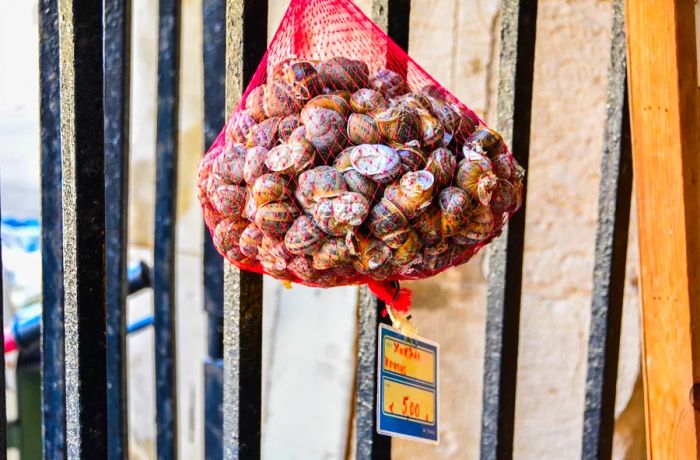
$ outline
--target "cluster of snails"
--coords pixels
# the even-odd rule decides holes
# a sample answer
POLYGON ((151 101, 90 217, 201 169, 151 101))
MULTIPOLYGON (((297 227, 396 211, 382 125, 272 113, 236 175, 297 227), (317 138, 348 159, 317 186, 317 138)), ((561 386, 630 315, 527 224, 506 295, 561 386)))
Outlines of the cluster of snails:
POLYGON ((336 56, 320 62, 287 60, 273 68, 265 83, 249 91, 243 105, 227 122, 224 138, 203 158, 199 172, 199 196, 216 248, 238 267, 266 272, 278 278, 312 285, 329 286, 375 280, 422 278, 467 260, 478 248, 499 232, 508 216, 521 205, 524 172, 504 146, 498 133, 477 123, 474 117, 439 87, 431 84, 413 92, 401 74, 385 68, 371 74, 365 62, 336 56))

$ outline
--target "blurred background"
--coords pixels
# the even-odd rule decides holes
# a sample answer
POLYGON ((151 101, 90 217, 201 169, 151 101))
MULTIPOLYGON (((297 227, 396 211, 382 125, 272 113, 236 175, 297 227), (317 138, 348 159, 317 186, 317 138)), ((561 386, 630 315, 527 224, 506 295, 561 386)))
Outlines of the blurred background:
MULTIPOLYGON (((514 455, 524 459, 579 458, 599 176, 603 134, 612 6, 611 0, 540 0, 532 126, 514 455)), ((351 397, 354 386, 357 288, 319 290, 295 286, 290 291, 266 276, 264 290, 263 457, 267 459, 339 459, 351 455, 351 397)), ((37 1, 0 0, 0 161, 2 192, 2 235, 6 288, 3 311, 6 325, 16 311, 40 301, 39 208, 39 106, 37 1)), ((431 446, 394 439, 393 458, 466 459, 478 458, 484 345, 486 256, 484 251, 466 264, 424 281, 406 283, 414 292, 413 322, 421 335, 441 343, 441 445, 431 446)), ((178 187, 177 302, 181 458, 202 458, 204 421, 202 363, 206 347, 206 325, 202 304, 201 275, 202 221, 195 195, 195 171, 202 152, 202 0, 183 0, 179 183, 178 187)), ((499 45, 499 0, 412 0, 409 53, 426 70, 490 124, 495 124, 499 45)), ((152 256, 154 216, 156 74, 157 68, 157 0, 133 1, 130 211, 130 259, 149 262, 152 256)), ((644 457, 644 414, 641 387, 637 240, 633 209, 619 367, 614 458, 637 459, 644 457)), ((152 329, 147 328, 128 336, 130 453, 135 460, 155 458, 155 421, 152 329)), ((150 290, 129 298, 129 317, 133 322, 151 313, 152 301, 150 290)), ((271 38, 289 0, 271 0, 268 28, 271 38)), ((8 356, 8 403, 11 417, 15 392, 12 356, 8 356)), ((358 5, 369 15, 371 0, 357 0, 358 5)))

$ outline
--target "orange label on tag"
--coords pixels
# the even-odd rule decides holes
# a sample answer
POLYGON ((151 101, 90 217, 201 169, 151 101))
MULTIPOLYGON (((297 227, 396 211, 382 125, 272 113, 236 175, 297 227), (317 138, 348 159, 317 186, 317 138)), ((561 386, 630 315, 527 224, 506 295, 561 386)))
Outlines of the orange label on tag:
POLYGON ((383 410, 385 414, 390 415, 404 417, 422 423, 432 425, 435 420, 435 392, 403 384, 399 382, 385 379, 383 386, 384 393, 383 410))
POLYGON ((406 341, 385 336, 384 341, 383 370, 433 384, 435 383, 435 353, 431 350, 416 345, 406 341))

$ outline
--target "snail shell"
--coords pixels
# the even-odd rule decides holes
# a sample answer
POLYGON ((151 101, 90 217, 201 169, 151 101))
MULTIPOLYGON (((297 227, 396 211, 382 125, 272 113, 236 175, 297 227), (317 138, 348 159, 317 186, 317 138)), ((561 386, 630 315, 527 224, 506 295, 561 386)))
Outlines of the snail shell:
POLYGON ((418 171, 404 174, 398 184, 392 184, 385 189, 384 197, 396 205, 407 218, 412 219, 430 205, 434 192, 434 179, 431 173, 427 171, 418 171))
POLYGON ((305 139, 300 139, 292 143, 278 145, 269 151, 266 158, 266 165, 271 171, 288 175, 295 175, 311 166, 315 158, 315 150, 312 144, 305 139))
POLYGON ((360 114, 370 114, 388 108, 388 103, 382 94, 377 91, 367 88, 362 88, 353 93, 350 99, 350 105, 353 111, 360 114))
POLYGON ((312 212, 315 204, 313 200, 314 183, 316 175, 312 170, 307 170, 300 174, 297 179, 297 186, 294 195, 297 201, 306 212, 312 212))
POLYGON ((209 203, 203 203, 202 208, 203 214, 203 218, 206 225, 208 229, 214 229, 223 218, 209 203))
POLYGON ((333 199, 325 199, 318 202, 313 209, 313 219, 315 224, 325 233, 334 236, 342 236, 347 234, 351 230, 352 226, 345 222, 341 222, 336 219, 334 212, 333 199))
POLYGON ((296 129, 302 125, 301 121, 300 116, 296 114, 292 114, 285 117, 281 120, 278 129, 278 134, 277 138, 282 142, 286 142, 294 131, 296 129))
POLYGON ((291 85, 283 81, 278 81, 271 82, 264 86, 263 103, 264 110, 267 117, 283 117, 297 112, 301 109, 302 101, 291 85))
POLYGON ((431 271, 438 271, 448 267, 452 261, 454 253, 454 247, 445 242, 442 242, 437 245, 432 247, 428 247, 423 250, 423 260, 426 268, 431 271))
POLYGON ((332 200, 332 210, 334 219, 340 223, 352 226, 360 226, 369 213, 369 202, 362 194, 354 192, 344 192, 332 200))
POLYGON ((377 193, 378 187, 379 187, 377 183, 353 169, 349 169, 342 174, 348 190, 362 194, 369 202, 373 201, 377 193))
POLYGON ((244 211, 244 215, 248 221, 253 222, 255 221, 255 216, 257 212, 257 204, 254 199, 251 192, 250 186, 246 194, 246 199, 244 211))
POLYGON ((284 81, 292 86, 299 99, 307 100, 321 93, 323 88, 323 84, 313 64, 307 61, 296 61, 285 63, 281 66, 279 73, 284 81))
POLYGON ((352 260, 352 257, 346 243, 345 238, 331 238, 321 243, 314 252, 312 258, 314 268, 318 270, 324 270, 336 267, 352 260))
POLYGON ((255 120, 247 110, 243 110, 234 113, 230 118, 226 125, 225 137, 227 144, 244 143, 246 142, 246 136, 251 128, 256 125, 255 120))
POLYGON ((461 237, 461 239, 454 238, 452 239, 461 244, 465 244, 474 245, 487 239, 494 232, 495 226, 495 222, 493 214, 491 210, 488 206, 480 206, 472 212, 469 222, 466 226, 457 236, 461 237))
POLYGON ((490 205, 494 212, 494 213, 513 212, 518 208, 520 199, 519 194, 515 186, 510 182, 504 179, 498 179, 490 201, 490 205))
POLYGON ((424 167, 426 163, 426 155, 419 149, 417 147, 400 144, 391 144, 398 154, 401 160, 402 168, 402 172, 416 171, 424 167))
POLYGON ((243 175, 244 179, 247 184, 253 184, 256 179, 269 171, 265 163, 268 151, 265 147, 252 147, 247 150, 245 157, 243 169, 243 175))
POLYGON ((350 159, 354 169, 363 175, 375 181, 382 183, 389 182, 399 174, 401 170, 401 162, 398 153, 392 148, 382 144, 363 144, 354 148, 350 154, 350 159))
POLYGON ((503 142, 501 135, 493 130, 484 126, 479 126, 466 140, 466 146, 473 150, 482 151, 487 155, 492 157, 502 152, 503 142))
POLYGON ((252 197, 259 209, 262 206, 271 202, 283 200, 289 197, 289 184, 287 179, 279 174, 273 173, 269 173, 261 176, 256 179, 251 190, 252 197))
POLYGON ((255 125, 248 131, 246 144, 248 147, 259 146, 266 148, 268 150, 274 146, 277 140, 278 130, 281 118, 277 117, 273 117, 267 119, 256 125, 255 125))
POLYGON ((240 251, 244 256, 254 260, 258 258, 258 249, 261 245, 263 237, 262 231, 253 223, 250 223, 243 231, 240 236, 239 243, 240 251))
POLYGON ((410 228, 402 228, 387 234, 378 238, 386 245, 392 249, 397 249, 403 245, 407 239, 411 230, 410 228))
POLYGON ((420 125, 420 121, 416 115, 409 111, 398 108, 390 108, 375 115, 375 120, 380 133, 389 141, 402 144, 421 140, 420 125))
POLYGON ((492 171, 492 164, 486 157, 473 150, 469 150, 465 147, 464 151, 465 157, 459 164, 456 176, 456 184, 468 193, 468 195, 485 205, 489 204, 493 190, 496 185, 496 177, 492 171))
POLYGON ((345 57, 340 56, 333 57, 319 63, 316 67, 322 81, 325 86, 335 90, 344 90, 353 92, 362 87, 368 86, 369 76, 369 71, 367 65, 363 62, 349 59, 345 57))
POLYGON ((418 231, 421 236, 422 245, 428 247, 436 245, 443 239, 442 232, 442 217, 440 209, 432 204, 420 215, 411 221, 411 227, 418 231))
POLYGON ((259 253, 258 258, 262 266, 266 272, 278 278, 287 279, 287 262, 291 260, 292 256, 286 249, 283 242, 267 236, 263 236, 261 245, 259 249, 259 253))
POLYGON ((333 165, 335 169, 342 173, 343 172, 350 170, 353 168, 350 158, 350 154, 355 147, 347 147, 341 151, 339 155, 335 159, 333 165))
POLYGON ((407 233, 405 241, 397 248, 393 251, 392 263, 397 266, 401 266, 407 264, 413 260, 420 251, 421 247, 421 236, 414 230, 410 228, 407 233))
POLYGON ((256 122, 260 122, 265 119, 265 115, 263 103, 264 86, 258 86, 250 91, 246 99, 245 104, 245 108, 252 117, 256 122))
POLYGON ((515 175, 515 165, 511 156, 506 153, 502 153, 495 156, 492 161, 492 165, 493 171, 499 178, 504 179, 509 179, 515 175))
MULTIPOLYGON (((337 196, 346 190, 345 182, 339 172, 334 168, 330 166, 319 166, 315 168, 304 172, 302 175, 307 174, 312 177, 312 186, 311 197, 312 201, 318 201, 327 198, 331 198, 337 196)), ((300 175, 299 182, 301 185, 302 180, 300 175)))
POLYGON ((267 235, 284 235, 292 225, 299 213, 295 206, 290 201, 277 201, 268 203, 259 207, 255 217, 255 223, 262 232, 267 235))
POLYGON ((326 94, 317 96, 306 103, 305 109, 326 109, 333 110, 341 114, 344 119, 351 111, 350 106, 346 99, 342 96, 338 94, 326 94))
POLYGON ((385 97, 390 99, 408 92, 409 88, 403 77, 396 72, 388 69, 379 69, 372 79, 371 84, 372 88, 384 95, 385 97))
POLYGON ((384 197, 371 209, 367 219, 367 224, 371 232, 376 236, 380 238, 398 230, 404 228, 408 225, 408 221, 398 207, 384 197))
POLYGON ((210 191, 210 201, 214 208, 220 213, 225 216, 242 216, 245 205, 246 192, 244 187, 237 185, 224 184, 216 187, 210 191))
POLYGON ((287 270, 302 281, 308 283, 314 282, 318 281, 321 275, 313 266, 313 260, 309 257, 297 256, 287 263, 287 270))
POLYGON ((421 94, 410 92, 395 98, 391 101, 393 106, 405 109, 417 113, 429 111, 433 108, 429 99, 421 94))
POLYGON ((442 234, 447 237, 460 232, 466 224, 469 216, 469 212, 472 206, 469 197, 465 191, 457 187, 447 187, 440 193, 438 202, 441 210, 442 218, 442 234))
POLYGON ((301 255, 304 254, 312 254, 314 250, 321 240, 323 235, 319 229, 308 216, 302 215, 296 219, 285 235, 284 242, 287 249, 291 254, 301 255))
POLYGON ((377 144, 381 142, 382 138, 375 121, 371 116, 362 114, 352 113, 347 121, 347 136, 351 143, 356 145, 363 144, 377 144))
POLYGON ((243 171, 245 162, 246 148, 241 144, 234 144, 225 148, 213 161, 212 168, 212 172, 220 176, 224 182, 231 184, 240 184, 244 182, 244 175, 243 171))
POLYGON ((301 119, 304 124, 306 138, 313 144, 321 158, 325 161, 340 152, 347 144, 347 139, 345 134, 346 126, 346 120, 340 113, 334 110, 321 108, 305 108, 301 114, 301 119))
POLYGON ((390 248, 380 241, 374 238, 370 238, 366 239, 360 239, 358 242, 358 247, 359 257, 354 263, 354 265, 358 271, 364 274, 368 274, 372 271, 377 269, 387 262, 390 258, 392 254, 390 248))
POLYGON ((421 111, 419 115, 420 124, 420 128, 422 135, 422 144, 426 150, 431 150, 441 145, 445 137, 445 131, 443 126, 438 119, 426 111, 421 111))
POLYGON ((433 98, 442 101, 446 100, 447 93, 444 89, 437 85, 429 84, 424 86, 419 90, 419 94, 429 98, 433 98))
POLYGON ((441 188, 451 185, 457 166, 457 162, 453 154, 447 148, 438 148, 431 153, 425 168, 427 171, 431 172, 435 179, 437 185, 441 188))
MULTIPOLYGON (((221 254, 228 255, 227 253, 235 248, 238 253, 239 240, 241 235, 246 226, 246 223, 236 220, 237 219, 225 218, 215 228, 212 237, 213 244, 221 254)), ((233 254, 238 256, 235 260, 242 258, 236 254, 233 254)))

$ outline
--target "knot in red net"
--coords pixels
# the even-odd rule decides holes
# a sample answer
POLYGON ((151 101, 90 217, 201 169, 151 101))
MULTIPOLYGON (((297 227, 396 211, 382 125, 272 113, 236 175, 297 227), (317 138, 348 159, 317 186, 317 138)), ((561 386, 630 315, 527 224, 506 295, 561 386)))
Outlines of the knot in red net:
MULTIPOLYGON (((368 283, 389 299, 395 291, 393 281, 423 279, 469 260, 480 248, 497 236, 509 218, 521 206, 524 174, 499 135, 423 70, 349 0, 293 0, 237 108, 200 164, 198 186, 204 218, 219 252, 240 269, 267 274, 279 279, 319 287, 368 283)), ((400 309, 406 308, 407 293, 399 297, 400 309)))

